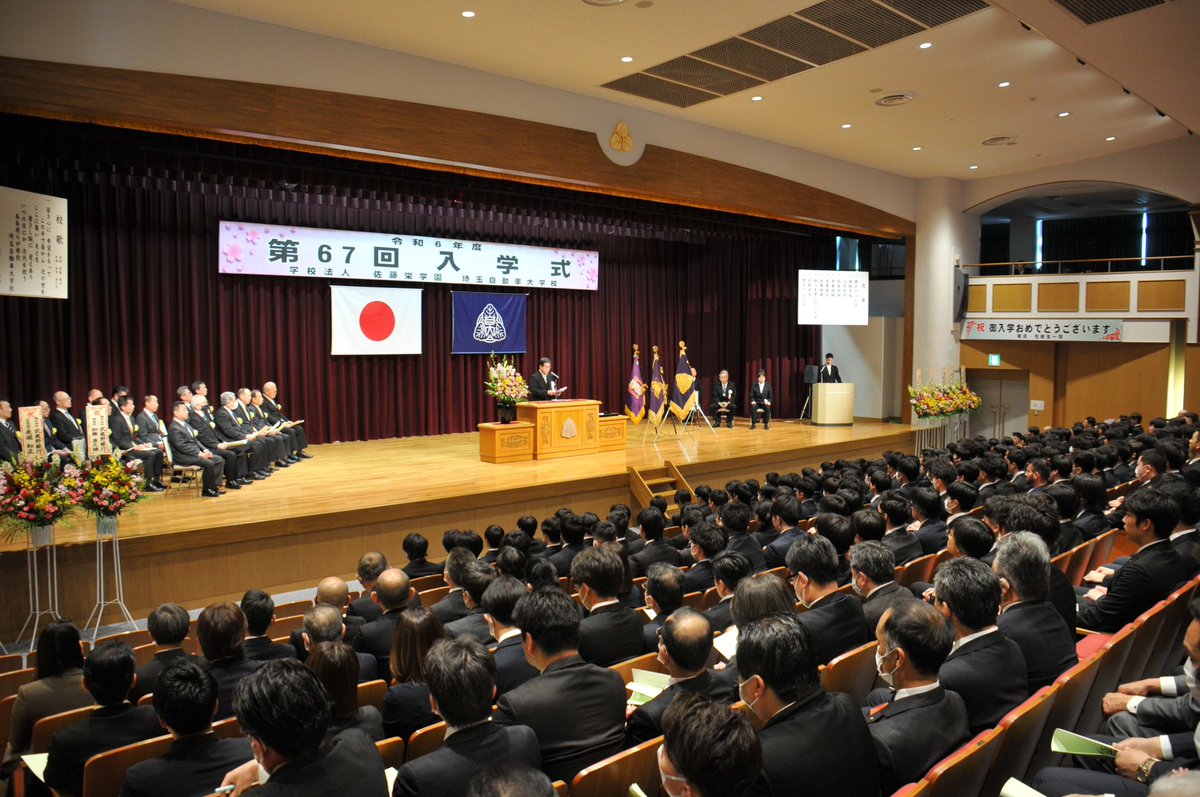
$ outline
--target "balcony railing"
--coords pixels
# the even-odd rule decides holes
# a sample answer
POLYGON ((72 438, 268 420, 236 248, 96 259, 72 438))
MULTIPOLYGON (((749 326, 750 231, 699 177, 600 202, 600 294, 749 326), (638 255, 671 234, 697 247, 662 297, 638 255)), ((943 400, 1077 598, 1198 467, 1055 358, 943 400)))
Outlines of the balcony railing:
POLYGON ((1029 276, 1059 274, 1115 273, 1193 270, 1195 262, 1195 255, 1064 260, 1023 261, 1000 263, 963 264, 963 268, 978 269, 977 276, 1029 276))

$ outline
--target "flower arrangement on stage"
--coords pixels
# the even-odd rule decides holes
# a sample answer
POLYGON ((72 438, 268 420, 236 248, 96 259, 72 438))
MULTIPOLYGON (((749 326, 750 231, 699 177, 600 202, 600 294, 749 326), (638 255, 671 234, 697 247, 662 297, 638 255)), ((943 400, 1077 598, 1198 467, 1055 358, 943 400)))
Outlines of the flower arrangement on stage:
POLYGON ((528 386, 524 378, 518 371, 514 362, 511 357, 502 357, 497 359, 493 356, 489 356, 487 378, 484 384, 486 395, 495 399, 498 405, 512 405, 527 399, 529 394, 528 386))
POLYGON ((75 463, 53 455, 41 464, 5 462, 0 470, 0 517, 5 523, 3 537, 10 540, 32 527, 52 526, 62 520, 69 511, 82 501, 84 489, 83 473, 75 463))
POLYGON ((944 384, 929 384, 918 387, 908 386, 910 401, 918 418, 932 418, 947 417, 972 412, 982 405, 982 399, 963 382, 944 384))
POLYGON ((135 472, 136 462, 124 462, 117 457, 103 456, 84 466, 81 505, 86 512, 99 516, 115 517, 144 496, 141 490, 143 478, 135 472))

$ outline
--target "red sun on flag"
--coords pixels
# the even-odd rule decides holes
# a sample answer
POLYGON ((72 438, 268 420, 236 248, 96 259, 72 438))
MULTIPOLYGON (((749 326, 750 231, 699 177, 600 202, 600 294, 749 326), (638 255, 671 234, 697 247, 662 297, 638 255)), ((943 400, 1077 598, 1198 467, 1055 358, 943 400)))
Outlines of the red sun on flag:
POLYGON ((380 301, 372 301, 364 306, 359 317, 359 325, 362 332, 368 339, 379 342, 386 339, 393 333, 396 323, 395 314, 389 305, 380 301))

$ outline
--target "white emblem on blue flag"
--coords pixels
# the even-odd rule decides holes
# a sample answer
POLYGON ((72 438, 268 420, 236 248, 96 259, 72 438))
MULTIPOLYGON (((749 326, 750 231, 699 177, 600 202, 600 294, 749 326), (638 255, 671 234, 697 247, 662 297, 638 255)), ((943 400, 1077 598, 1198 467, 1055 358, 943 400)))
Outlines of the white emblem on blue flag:
POLYGON ((473 334, 474 340, 482 343, 493 344, 505 340, 507 336, 504 320, 494 305, 488 302, 477 318, 473 334))

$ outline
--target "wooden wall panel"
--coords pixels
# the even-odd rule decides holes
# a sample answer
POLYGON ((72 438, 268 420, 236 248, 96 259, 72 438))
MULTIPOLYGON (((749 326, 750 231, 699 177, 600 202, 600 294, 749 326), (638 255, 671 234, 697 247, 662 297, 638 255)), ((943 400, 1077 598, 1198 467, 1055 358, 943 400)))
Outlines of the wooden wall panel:
POLYGON ((973 313, 983 313, 987 312, 987 285, 969 285, 968 290, 968 312, 973 313))
POLYGON ((1026 313, 1030 312, 1032 308, 1032 283, 1017 283, 1015 284, 999 284, 993 285, 992 294, 992 312, 996 313, 1003 312, 1026 313))
POLYGON ((1038 312, 1060 312, 1075 313, 1079 311, 1079 283, 1041 283, 1038 289, 1038 312))
POLYGON ((1063 419, 1070 421, 1089 415, 1102 419, 1139 410, 1147 420, 1165 413, 1167 390, 1168 347, 1158 344, 1114 344, 1073 342, 1059 345, 1065 346, 1066 394, 1063 419))
POLYGON ((915 223, 838 195, 754 170, 649 144, 638 164, 623 168, 606 159, 593 132, 437 106, 290 87, 0 57, 0 107, 9 112, 232 141, 359 159, 398 163, 422 169, 445 170, 732 212, 895 238, 913 235, 915 223))
POLYGON ((1116 282, 1088 282, 1086 286, 1086 293, 1085 308, 1087 312, 1116 312, 1127 313, 1130 308, 1131 285, 1127 280, 1116 282))
POLYGON ((1144 312, 1185 311, 1186 282, 1182 280, 1148 280, 1138 282, 1138 310, 1144 312))

